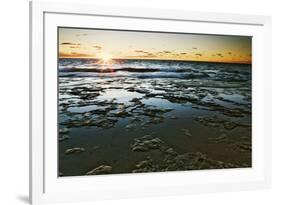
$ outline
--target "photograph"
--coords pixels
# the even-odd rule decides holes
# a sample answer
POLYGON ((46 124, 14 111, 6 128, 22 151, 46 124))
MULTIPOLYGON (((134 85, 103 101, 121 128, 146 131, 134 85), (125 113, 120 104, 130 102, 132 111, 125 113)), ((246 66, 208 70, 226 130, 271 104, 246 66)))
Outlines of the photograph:
POLYGON ((153 31, 101 29, 94 28, 64 27, 57 27, 57 80, 58 84, 57 121, 58 177, 115 174, 146 173, 159 172, 246 168, 252 168, 252 36, 228 35, 218 35, 203 33, 188 33, 153 31))

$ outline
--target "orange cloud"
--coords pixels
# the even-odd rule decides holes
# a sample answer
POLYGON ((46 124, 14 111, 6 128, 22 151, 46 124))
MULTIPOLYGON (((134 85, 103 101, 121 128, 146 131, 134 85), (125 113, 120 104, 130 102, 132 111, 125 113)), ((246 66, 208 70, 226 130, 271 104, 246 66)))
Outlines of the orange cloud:
POLYGON ((145 51, 141 50, 136 50, 133 52, 141 53, 145 53, 145 51))
POLYGON ((59 58, 82 58, 93 57, 95 56, 91 55, 83 53, 71 52, 72 53, 59 52, 59 58))
POLYGON ((220 57, 224 57, 222 53, 217 53, 216 55, 220 57))
POLYGON ((79 46, 81 44, 77 43, 65 42, 63 42, 59 45, 66 45, 75 46, 79 46))

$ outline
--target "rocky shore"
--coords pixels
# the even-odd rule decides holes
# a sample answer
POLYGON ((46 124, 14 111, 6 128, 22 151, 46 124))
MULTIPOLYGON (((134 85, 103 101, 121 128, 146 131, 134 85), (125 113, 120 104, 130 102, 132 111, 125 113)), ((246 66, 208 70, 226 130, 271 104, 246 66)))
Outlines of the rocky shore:
POLYGON ((251 81, 242 81, 194 80, 174 79, 140 79, 120 77, 116 78, 76 78, 60 77, 59 82, 59 136, 58 140, 59 146, 59 158, 60 176, 90 175, 122 173, 173 171, 251 167, 251 81))

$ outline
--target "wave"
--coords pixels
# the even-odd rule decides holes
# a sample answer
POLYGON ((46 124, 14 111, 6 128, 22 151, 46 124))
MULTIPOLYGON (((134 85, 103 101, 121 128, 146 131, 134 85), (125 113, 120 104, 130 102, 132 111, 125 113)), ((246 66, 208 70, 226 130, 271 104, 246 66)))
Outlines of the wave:
POLYGON ((149 78, 170 78, 187 79, 200 79, 209 77, 209 75, 205 73, 174 73, 160 72, 156 72, 158 73, 148 74, 140 74, 136 76, 136 77, 144 79, 149 78))
POLYGON ((214 63, 188 62, 163 61, 137 60, 127 60, 120 62, 117 61, 111 64, 104 64, 102 65, 95 60, 75 59, 60 59, 59 64, 59 77, 97 77, 106 78, 119 77, 140 78, 144 79, 155 78, 201 79, 210 79, 218 81, 230 81, 241 82, 251 80, 251 65, 226 64, 214 63))
POLYGON ((172 72, 141 72, 143 73, 135 72, 131 73, 125 72, 110 72, 112 73, 107 72, 101 73, 103 72, 60 72, 59 75, 61 77, 101 77, 105 78, 110 77, 110 78, 115 77, 127 77, 144 79, 159 78, 169 78, 188 79, 197 79, 208 78, 209 76, 208 74, 204 73, 194 73, 186 72, 182 73, 172 72))
POLYGON ((103 73, 111 73, 123 71, 124 72, 138 73, 157 72, 174 72, 178 73, 191 72, 200 72, 189 68, 176 69, 164 68, 137 68, 129 67, 125 67, 123 68, 60 68, 59 72, 84 72, 103 73))

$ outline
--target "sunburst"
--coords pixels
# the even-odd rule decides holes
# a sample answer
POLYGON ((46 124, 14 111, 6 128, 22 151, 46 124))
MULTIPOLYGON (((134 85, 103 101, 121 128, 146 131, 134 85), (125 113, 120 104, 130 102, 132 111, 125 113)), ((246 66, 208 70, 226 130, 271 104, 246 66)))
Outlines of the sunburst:
POLYGON ((101 61, 104 63, 108 63, 112 61, 112 58, 110 54, 108 53, 102 53, 100 56, 101 61))

